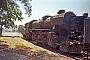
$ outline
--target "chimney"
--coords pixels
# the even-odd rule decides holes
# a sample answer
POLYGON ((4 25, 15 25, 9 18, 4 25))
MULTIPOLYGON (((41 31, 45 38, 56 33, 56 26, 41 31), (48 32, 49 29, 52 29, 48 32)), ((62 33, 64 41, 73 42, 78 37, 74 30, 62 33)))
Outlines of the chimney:
POLYGON ((84 13, 83 15, 86 19, 88 17, 88 13, 84 13))
POLYGON ((60 10, 56 13, 59 14, 65 13, 65 10, 60 10))

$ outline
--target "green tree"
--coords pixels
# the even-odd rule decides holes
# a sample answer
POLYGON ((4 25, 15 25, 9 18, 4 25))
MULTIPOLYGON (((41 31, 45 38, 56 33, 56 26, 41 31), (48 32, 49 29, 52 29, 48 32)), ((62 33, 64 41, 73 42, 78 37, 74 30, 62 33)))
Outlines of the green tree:
POLYGON ((29 17, 31 14, 31 6, 29 2, 29 0, 0 0, 0 27, 1 25, 0 30, 1 28, 0 33, 1 33, 0 36, 2 35, 2 25, 4 25, 4 26, 9 28, 10 25, 12 27, 14 25, 14 21, 19 20, 17 21, 22 21, 23 17, 22 16, 22 11, 21 13, 19 5, 15 2, 18 1, 22 1, 20 2, 24 4, 22 5, 26 6, 24 7, 26 11, 26 15, 27 13, 29 17))
POLYGON ((18 6, 19 7, 17 3, 17 1, 21 1, 22 5, 23 3, 24 8, 26 11, 25 15, 26 13, 30 18, 31 14, 31 10, 32 11, 31 7, 32 7, 30 3, 30 1, 33 1, 31 0, 0 0, 0 8, 4 8, 2 9, 7 10, 9 8, 9 4, 11 4, 15 3, 14 7, 15 6, 18 6), (3 3, 4 3, 4 4, 3 5, 3 3))
POLYGON ((12 28, 15 29, 17 28, 17 25, 13 25, 12 28))
POLYGON ((23 25, 19 25, 18 28, 18 32, 21 33, 21 32, 24 27, 23 25))
POLYGON ((12 28, 13 32, 16 32, 17 30, 17 25, 13 25, 12 28))

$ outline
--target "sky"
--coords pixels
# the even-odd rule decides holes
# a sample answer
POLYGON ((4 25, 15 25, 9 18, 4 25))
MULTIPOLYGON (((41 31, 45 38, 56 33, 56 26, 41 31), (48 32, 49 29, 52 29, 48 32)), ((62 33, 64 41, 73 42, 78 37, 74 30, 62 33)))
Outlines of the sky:
POLYGON ((25 10, 24 10, 22 5, 18 2, 18 4, 22 7, 20 8, 23 14, 24 20, 23 18, 22 22, 18 21, 15 22, 16 25, 23 25, 28 22, 32 21, 34 19, 38 20, 42 18, 43 16, 47 15, 51 15, 52 16, 57 15, 57 12, 62 9, 64 9, 67 13, 67 11, 71 11, 75 13, 75 14, 79 16, 83 14, 84 13, 88 13, 90 18, 90 0, 33 0, 31 1, 30 2, 31 6, 32 4, 32 10, 31 14, 32 14, 29 18, 26 14, 25 16, 25 10))

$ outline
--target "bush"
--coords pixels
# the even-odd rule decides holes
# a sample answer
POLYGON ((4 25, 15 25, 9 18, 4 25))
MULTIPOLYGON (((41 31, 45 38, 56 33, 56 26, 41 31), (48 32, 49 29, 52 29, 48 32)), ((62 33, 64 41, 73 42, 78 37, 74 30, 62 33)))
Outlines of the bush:
POLYGON ((38 41, 35 40, 31 42, 35 45, 38 45, 38 41))

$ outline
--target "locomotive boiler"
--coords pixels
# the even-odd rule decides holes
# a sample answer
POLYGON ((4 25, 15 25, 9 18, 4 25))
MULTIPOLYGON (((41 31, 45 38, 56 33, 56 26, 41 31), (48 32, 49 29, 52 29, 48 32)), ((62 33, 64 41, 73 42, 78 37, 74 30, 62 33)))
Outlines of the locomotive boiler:
POLYGON ((84 30, 84 19, 87 18, 88 14, 86 13, 85 13, 81 16, 77 16, 72 12, 70 11, 65 13, 65 10, 60 10, 57 15, 52 16, 48 15, 42 17, 42 19, 36 20, 34 20, 30 22, 25 25, 26 28, 22 31, 22 35, 23 34, 25 38, 29 38, 33 40, 36 40, 44 45, 48 45, 54 48, 58 48, 60 50, 64 52, 75 53, 81 53, 82 49, 83 51, 84 42, 83 44, 84 40, 83 42, 84 30), (23 33, 23 31, 28 31, 27 33, 23 33))

